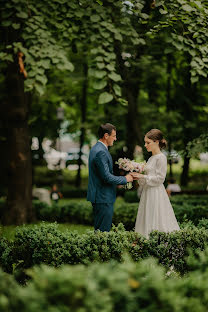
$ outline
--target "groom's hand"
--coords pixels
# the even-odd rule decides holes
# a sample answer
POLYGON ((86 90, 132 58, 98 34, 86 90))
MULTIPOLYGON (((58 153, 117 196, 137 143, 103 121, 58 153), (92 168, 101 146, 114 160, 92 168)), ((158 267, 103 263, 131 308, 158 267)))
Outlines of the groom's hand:
POLYGON ((126 177, 127 182, 132 182, 133 180, 133 178, 131 174, 128 174, 124 177, 126 177))
POLYGON ((131 174, 133 178, 133 180, 138 180, 143 177, 144 177, 144 175, 140 173, 132 172, 131 174))

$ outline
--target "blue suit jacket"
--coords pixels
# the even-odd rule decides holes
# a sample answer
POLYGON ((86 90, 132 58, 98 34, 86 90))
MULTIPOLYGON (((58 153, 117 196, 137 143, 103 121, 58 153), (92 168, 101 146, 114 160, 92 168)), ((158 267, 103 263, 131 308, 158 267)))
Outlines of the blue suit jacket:
POLYGON ((116 185, 125 185, 127 182, 126 178, 122 176, 117 176, 113 175, 113 163, 111 155, 107 149, 102 143, 98 141, 92 148, 90 152, 89 159, 89 180, 88 185, 87 200, 93 203, 114 203, 116 198, 116 185))

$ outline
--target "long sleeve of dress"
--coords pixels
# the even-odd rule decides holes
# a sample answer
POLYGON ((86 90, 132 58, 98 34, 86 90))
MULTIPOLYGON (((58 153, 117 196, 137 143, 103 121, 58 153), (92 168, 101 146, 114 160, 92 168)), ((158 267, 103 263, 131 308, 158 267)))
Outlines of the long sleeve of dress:
POLYGON ((150 174, 148 175, 144 175, 144 179, 145 179, 147 185, 150 186, 158 186, 164 183, 166 175, 167 169, 167 160, 165 156, 163 155, 161 155, 156 161, 156 166, 155 173, 154 175, 150 174))
POLYGON ((101 178, 105 183, 119 185, 123 185, 127 184, 127 181, 125 177, 123 176, 116 176, 110 173, 108 162, 108 159, 105 152, 101 151, 96 155, 95 159, 95 163, 98 170, 99 174, 101 178))

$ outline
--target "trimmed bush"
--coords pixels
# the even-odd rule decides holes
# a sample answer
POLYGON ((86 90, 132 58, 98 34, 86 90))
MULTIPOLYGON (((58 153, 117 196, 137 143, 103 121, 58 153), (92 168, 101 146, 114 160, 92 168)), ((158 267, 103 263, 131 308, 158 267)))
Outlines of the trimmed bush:
POLYGON ((80 189, 70 186, 72 185, 65 185, 60 188, 60 192, 62 193, 65 198, 86 198, 87 196, 87 189, 85 188, 86 189, 82 188, 78 188, 80 189))
MULTIPOLYGON (((12 276, 9 276, 0 270, 0 308, 1 312, 25 312, 66 311, 107 312, 162 311, 160 312, 177 311, 184 312, 188 311, 193 312, 199 311, 206 312, 208 304, 207 287, 208 270, 200 269, 204 266, 204 262, 198 262, 197 270, 179 278, 174 272, 169 277, 167 272, 153 258, 135 263, 126 258, 125 263, 119 264, 113 261, 101 264, 95 263, 91 264, 87 267, 82 265, 72 266, 63 266, 57 269, 43 265, 30 270, 29 273, 32 278, 25 287, 19 286, 12 276)), ((207 256, 208 252, 200 253, 200 259, 204 259, 207 256)))
POLYGON ((139 202, 139 197, 138 199, 137 191, 126 191, 124 195, 124 198, 125 202, 130 203, 134 203, 139 202))
MULTIPOLYGON (((67 222, 81 224, 93 224, 93 215, 91 203, 85 201, 79 201, 81 202, 71 200, 67 203, 61 206, 54 205, 49 207, 48 205, 35 200, 33 204, 36 211, 38 219, 48 221, 52 221, 67 222)), ((201 218, 208 218, 207 200, 203 198, 196 198, 189 196, 189 198, 184 197, 184 200, 181 200, 179 195, 172 200, 171 199, 174 210, 177 219, 180 223, 188 220, 192 221, 196 226, 201 218)), ((113 218, 113 222, 116 226, 120 223, 124 223, 126 230, 131 230, 134 228, 138 209, 138 203, 129 203, 123 202, 123 203, 115 205, 113 218)))
POLYGON ((125 231, 122 224, 115 228, 110 232, 96 232, 90 231, 86 234, 82 235, 75 233, 67 232, 63 233, 58 230, 56 224, 45 225, 44 223, 39 226, 35 226, 33 229, 25 227, 18 229, 13 242, 3 241, 0 246, 0 256, 1 266, 8 272, 12 272, 13 269, 23 269, 31 267, 35 265, 44 264, 55 266, 59 266, 63 264, 80 264, 78 263, 88 264, 94 261, 103 262, 112 259, 119 261, 123 261, 124 254, 128 252, 135 261, 151 256, 156 257, 160 263, 168 267, 173 267, 182 274, 189 270, 186 263, 187 252, 188 248, 194 251, 198 249, 203 250, 208 242, 208 231, 204 228, 199 229, 194 226, 191 228, 186 228, 180 231, 169 233, 152 232, 148 240, 139 234, 132 231, 125 231), (133 242, 136 242, 135 247, 133 242))

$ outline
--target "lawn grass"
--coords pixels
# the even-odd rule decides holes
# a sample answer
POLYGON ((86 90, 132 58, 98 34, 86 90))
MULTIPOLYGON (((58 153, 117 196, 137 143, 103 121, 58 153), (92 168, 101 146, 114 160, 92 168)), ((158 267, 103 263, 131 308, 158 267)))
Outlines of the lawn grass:
MULTIPOLYGON (((10 226, 1 226, 0 224, 0 237, 4 237, 9 240, 13 240, 17 229, 22 227, 25 226, 32 229, 35 225, 39 225, 43 222, 39 222, 35 224, 30 224, 19 226, 12 225, 10 226)), ((58 224, 58 229, 62 232, 67 232, 65 231, 74 232, 78 232, 79 234, 83 234, 87 232, 89 230, 93 230, 93 226, 86 225, 82 225, 63 223, 65 224, 58 224)), ((49 222, 44 222, 45 224, 49 224, 49 222)))
MULTIPOLYGON (((191 159, 190 161, 189 176, 189 181, 187 186, 183 187, 182 186, 182 190, 206 190, 206 188, 208 184, 208 163, 204 163, 196 159, 191 159)), ((172 166, 173 175, 179 185, 180 183, 180 177, 182 170, 183 163, 182 161, 178 162, 180 163, 174 164, 172 166)), ((168 165, 167 178, 169 177, 169 167, 168 165)))

